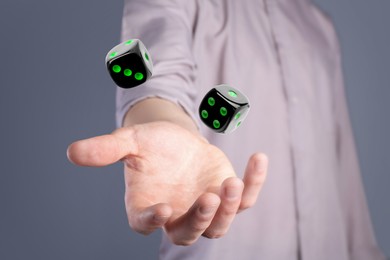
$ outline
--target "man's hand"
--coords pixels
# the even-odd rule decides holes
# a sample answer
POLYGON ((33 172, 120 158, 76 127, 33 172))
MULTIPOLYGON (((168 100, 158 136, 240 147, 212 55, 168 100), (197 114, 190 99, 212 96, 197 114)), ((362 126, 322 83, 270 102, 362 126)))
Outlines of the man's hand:
POLYGON ((125 166, 125 182, 126 186, 125 201, 129 223, 134 230, 143 234, 149 234, 159 227, 163 228, 173 243, 180 245, 188 245, 193 243, 202 235, 211 238, 217 238, 223 236, 227 231, 237 212, 252 206, 255 202, 266 176, 267 168, 267 157, 262 154, 254 154, 249 160, 243 180, 237 178, 229 161, 223 152, 216 147, 210 144, 202 137, 174 124, 166 122, 152 122, 118 129, 111 134, 78 141, 68 147, 68 157, 73 163, 83 166, 105 166, 121 160, 125 166))

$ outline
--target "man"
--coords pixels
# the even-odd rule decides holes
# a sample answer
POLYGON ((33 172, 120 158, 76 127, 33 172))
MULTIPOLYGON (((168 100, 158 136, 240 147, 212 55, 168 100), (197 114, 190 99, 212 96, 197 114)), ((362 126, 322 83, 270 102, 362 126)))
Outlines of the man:
POLYGON ((155 72, 151 80, 137 88, 117 91, 117 121, 120 128, 110 135, 97 137, 73 143, 69 149, 69 158, 78 165, 101 166, 121 160, 125 163, 126 207, 130 225, 137 232, 147 234, 160 227, 165 230, 160 253, 162 259, 351 259, 384 259, 376 244, 364 196, 344 94, 337 37, 329 20, 309 0, 205 0, 179 1, 130 0, 125 3, 122 39, 140 38, 152 54, 155 72), (220 135, 213 133, 200 124, 196 112, 197 105, 209 88, 222 83, 227 83, 239 89, 248 96, 251 102, 251 111, 242 126, 231 135, 220 135), (269 172, 266 183, 267 158, 260 150, 270 157, 269 172), (255 202, 261 189, 260 199, 255 202))

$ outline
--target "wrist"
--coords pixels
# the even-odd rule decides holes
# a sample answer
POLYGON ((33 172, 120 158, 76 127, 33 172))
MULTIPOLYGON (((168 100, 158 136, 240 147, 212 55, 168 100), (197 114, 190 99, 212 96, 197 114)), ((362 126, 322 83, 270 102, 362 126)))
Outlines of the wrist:
POLYGON ((183 108, 176 104, 170 101, 164 99, 158 98, 148 98, 138 102, 128 110, 123 121, 123 126, 127 127, 132 126, 138 124, 142 124, 159 121, 164 121, 172 123, 182 127, 186 129, 191 132, 199 135, 199 132, 195 122, 184 110, 183 108))

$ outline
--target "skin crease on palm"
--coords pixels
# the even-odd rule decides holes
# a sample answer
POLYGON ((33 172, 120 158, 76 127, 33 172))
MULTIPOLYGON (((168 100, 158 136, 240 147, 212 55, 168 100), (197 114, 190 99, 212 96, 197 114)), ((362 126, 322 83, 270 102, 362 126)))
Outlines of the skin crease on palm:
POLYGON ((146 127, 142 125, 135 127, 134 133, 139 141, 143 146, 138 149, 138 157, 124 158, 125 166, 125 181, 128 188, 129 186, 127 197, 131 198, 134 197, 139 197, 140 202, 133 201, 135 204, 152 206, 154 204, 163 202, 173 206, 173 218, 184 214, 199 196, 203 193, 208 192, 219 193, 219 188, 224 180, 230 177, 235 177, 234 171, 230 163, 221 151, 214 146, 208 144, 205 140, 194 137, 192 133, 185 131, 178 131, 177 126, 162 124, 157 127, 146 127), (159 151, 154 149, 154 147, 159 147, 159 151), (147 133, 152 129, 153 133, 147 133), (149 138, 152 136, 157 138, 149 138), (191 170, 191 174, 187 173, 191 170))
POLYGON ((237 212, 246 209, 254 204, 266 176, 267 160, 266 156, 262 154, 255 154, 250 158, 243 181, 237 178, 232 166, 225 154, 218 148, 210 144, 202 136, 170 122, 157 121, 130 126, 117 129, 112 134, 95 137, 75 142, 68 147, 68 157, 73 163, 83 166, 104 166, 123 160, 125 171, 125 204, 130 226, 136 231, 143 234, 148 234, 162 227, 174 244, 189 245, 196 241, 200 235, 212 238, 220 237, 226 233, 237 212), (227 195, 235 193, 233 197, 227 195))

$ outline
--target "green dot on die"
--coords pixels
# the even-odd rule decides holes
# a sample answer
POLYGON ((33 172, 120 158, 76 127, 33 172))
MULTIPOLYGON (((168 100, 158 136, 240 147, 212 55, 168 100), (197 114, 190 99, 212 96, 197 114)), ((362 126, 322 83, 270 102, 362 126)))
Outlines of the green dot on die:
POLYGON ((136 80, 141 80, 145 77, 144 76, 142 73, 138 72, 134 74, 136 75, 134 76, 136 80))
POLYGON ((225 107, 221 107, 220 109, 220 113, 222 116, 226 116, 227 114, 227 109, 225 107))
POLYGON ((237 96, 236 92, 235 92, 231 90, 227 93, 232 97, 237 97, 237 96))
POLYGON ((240 118, 241 114, 239 111, 235 116, 235 120, 236 119, 240 118))
POLYGON ((112 68, 113 72, 118 73, 121 71, 121 67, 118 65, 114 65, 112 68))
POLYGON ((112 58, 116 56, 117 56, 118 52, 112 52, 109 57, 112 58))
POLYGON ((242 121, 239 121, 236 126, 237 127, 239 127, 242 121))
POLYGON ((214 128, 218 129, 220 126, 220 122, 218 120, 214 120, 213 123, 214 128))
POLYGON ((214 106, 215 104, 215 99, 213 97, 209 97, 208 99, 208 103, 210 106, 214 106))
POLYGON ((147 53, 145 51, 144 56, 147 61, 149 61, 149 57, 147 53))
POLYGON ((129 40, 125 42, 125 45, 130 45, 133 41, 134 40, 129 40))
POLYGON ((124 71, 124 75, 127 76, 131 76, 132 75, 132 71, 129 69, 125 69, 124 71))
POLYGON ((208 118, 208 112, 206 110, 202 110, 201 112, 201 116, 205 119, 208 118))

